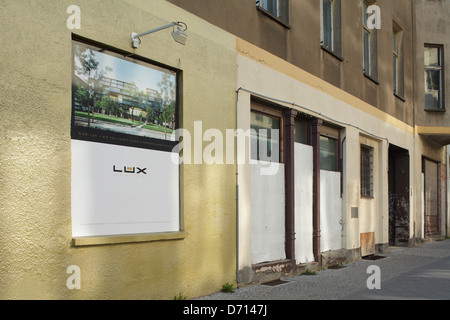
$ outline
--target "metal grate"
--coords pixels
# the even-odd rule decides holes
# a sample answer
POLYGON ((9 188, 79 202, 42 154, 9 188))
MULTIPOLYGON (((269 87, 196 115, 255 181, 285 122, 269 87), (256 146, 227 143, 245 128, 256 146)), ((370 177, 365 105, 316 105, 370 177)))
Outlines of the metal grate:
POLYGON ((285 280, 277 279, 279 280, 275 280, 264 283, 262 283, 262 285, 267 286, 272 286, 270 287, 286 284, 289 282, 287 281, 283 281, 285 280))
POLYGON ((363 260, 378 260, 386 258, 386 256, 375 255, 372 255, 368 256, 362 257, 363 260))
POLYGON ((328 267, 328 269, 331 269, 336 270, 346 268, 346 266, 342 265, 336 265, 328 267))
POLYGON ((373 148, 367 146, 361 145, 361 197, 373 197, 373 148))

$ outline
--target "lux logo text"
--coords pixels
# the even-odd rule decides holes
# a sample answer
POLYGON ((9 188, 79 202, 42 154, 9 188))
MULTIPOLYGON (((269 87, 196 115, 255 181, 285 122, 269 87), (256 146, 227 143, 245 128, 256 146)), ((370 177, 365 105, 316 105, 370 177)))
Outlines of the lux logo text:
POLYGON ((143 168, 135 167, 124 166, 123 169, 119 168, 118 170, 114 164, 113 166, 113 172, 121 173, 136 174, 142 174, 147 175, 147 171, 146 173, 147 168, 143 168))

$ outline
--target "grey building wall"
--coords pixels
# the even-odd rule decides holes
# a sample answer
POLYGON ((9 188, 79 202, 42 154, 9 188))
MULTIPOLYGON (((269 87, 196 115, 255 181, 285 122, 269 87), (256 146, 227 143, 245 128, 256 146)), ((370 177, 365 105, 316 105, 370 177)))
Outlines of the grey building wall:
POLYGON ((290 0, 289 26, 272 18, 256 8, 255 0, 230 0, 226 1, 216 0, 167 0, 181 7, 257 46, 323 79, 408 124, 413 125, 414 118, 413 97, 413 0, 379 0, 375 3, 381 8, 381 28, 378 32, 378 74, 376 82, 363 75, 363 21, 362 17, 363 7, 363 0, 349 0, 341 1, 341 53, 338 57, 321 48, 321 0, 290 0), (393 95, 393 28, 395 22, 404 32, 403 42, 404 50, 404 95, 401 99, 393 95))
MULTIPOLYGON (((450 26, 449 22, 450 12, 450 1, 446 0, 414 0, 416 25, 415 30, 416 35, 415 39, 416 45, 416 59, 415 76, 416 94, 415 98, 416 102, 416 124, 419 126, 450 127, 450 89, 449 85, 450 79, 450 26), (445 87, 444 96, 444 106, 446 111, 425 111, 424 80, 424 48, 425 44, 429 44, 442 45, 443 51, 443 63, 445 79, 443 85, 445 87)), ((450 143, 448 139, 444 144, 450 143)))

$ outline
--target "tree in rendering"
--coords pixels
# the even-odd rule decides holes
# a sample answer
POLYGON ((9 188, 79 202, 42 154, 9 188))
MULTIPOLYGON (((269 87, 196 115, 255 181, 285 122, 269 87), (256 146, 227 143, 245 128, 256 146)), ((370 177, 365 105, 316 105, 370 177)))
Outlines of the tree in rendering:
POLYGON ((99 80, 107 73, 113 70, 111 67, 107 66, 103 69, 99 69, 100 63, 96 58, 94 51, 88 48, 83 47, 79 46, 75 46, 76 71, 85 78, 88 85, 88 90, 89 96, 88 103, 86 106, 88 110, 88 128, 90 125, 91 119, 91 113, 93 118, 94 112, 94 108, 96 105, 96 99, 100 92, 101 88, 99 80))
POLYGON ((161 78, 161 80, 157 84, 160 90, 160 94, 162 99, 163 110, 159 117, 159 121, 160 120, 164 128, 165 135, 165 139, 167 139, 167 124, 173 129, 174 125, 175 103, 176 104, 175 98, 176 94, 176 88, 174 78, 171 74, 164 73, 161 78))

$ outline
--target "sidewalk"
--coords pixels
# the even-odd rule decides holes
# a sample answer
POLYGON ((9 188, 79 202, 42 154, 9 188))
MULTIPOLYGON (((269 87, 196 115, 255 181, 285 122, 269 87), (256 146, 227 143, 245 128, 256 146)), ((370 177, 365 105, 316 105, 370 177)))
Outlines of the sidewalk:
POLYGON ((392 248, 388 254, 384 254, 382 259, 376 260, 363 260, 345 265, 338 269, 330 269, 319 271, 314 275, 306 276, 306 275, 282 279, 286 282, 276 286, 259 285, 237 289, 234 293, 219 293, 199 298, 199 300, 342 300, 405 299, 409 300, 416 299, 446 299, 450 299, 450 240, 444 240, 425 244, 411 248, 392 248), (377 265, 381 272, 381 289, 368 290, 367 285, 367 280, 373 273, 367 273, 368 266, 377 265))

